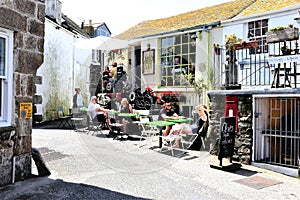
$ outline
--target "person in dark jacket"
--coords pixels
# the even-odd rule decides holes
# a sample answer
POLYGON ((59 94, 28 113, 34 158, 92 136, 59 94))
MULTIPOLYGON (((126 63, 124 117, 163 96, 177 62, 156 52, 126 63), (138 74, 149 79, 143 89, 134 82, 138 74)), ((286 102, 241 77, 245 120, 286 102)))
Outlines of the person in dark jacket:
POLYGON ((78 108, 83 107, 83 98, 81 94, 81 89, 78 87, 76 87, 75 90, 76 93, 73 95, 73 106, 71 107, 75 108, 78 108))

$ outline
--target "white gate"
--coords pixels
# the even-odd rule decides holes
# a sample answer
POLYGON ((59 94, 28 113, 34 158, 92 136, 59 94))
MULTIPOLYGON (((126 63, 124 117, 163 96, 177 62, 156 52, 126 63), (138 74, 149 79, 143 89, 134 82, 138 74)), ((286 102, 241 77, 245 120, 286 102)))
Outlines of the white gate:
POLYGON ((269 95, 260 95, 254 96, 254 150, 253 148, 255 162, 260 162, 294 168, 298 168, 299 163, 300 120, 299 121, 300 111, 300 96, 290 95, 292 96, 282 95, 271 96, 269 95))

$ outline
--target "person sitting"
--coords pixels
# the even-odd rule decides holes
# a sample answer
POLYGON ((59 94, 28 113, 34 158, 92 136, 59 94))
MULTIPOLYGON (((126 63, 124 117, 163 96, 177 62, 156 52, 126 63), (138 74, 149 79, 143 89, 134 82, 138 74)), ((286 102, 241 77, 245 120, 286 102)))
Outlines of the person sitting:
POLYGON ((204 143, 204 138, 206 137, 209 125, 209 117, 207 109, 207 106, 203 104, 196 106, 196 110, 198 113, 199 117, 196 123, 196 128, 192 128, 193 132, 196 132, 198 135, 194 142, 193 143, 189 148, 189 150, 194 150, 199 151, 204 143))
MULTIPOLYGON (((169 102, 164 104, 165 106, 165 107, 164 111, 160 114, 163 119, 167 121, 167 120, 174 119, 178 119, 179 117, 177 113, 176 113, 172 107, 171 102, 170 104, 169 102)), ((172 127, 172 125, 167 125, 164 130, 162 135, 164 136, 168 136, 170 133, 170 131, 172 127)), ((164 144, 164 145, 168 145, 169 143, 168 139, 165 139, 164 144)))
POLYGON ((90 112, 92 120, 95 122, 100 122, 102 124, 107 123, 106 116, 107 116, 107 112, 109 112, 109 110, 102 107, 97 103, 97 98, 96 96, 92 96, 88 107, 88 111, 90 112))
MULTIPOLYGON (((120 107, 119 108, 119 112, 122 113, 133 113, 133 109, 131 105, 129 103, 127 99, 128 98, 122 98, 120 107)), ((124 118, 119 118, 119 121, 121 121, 123 125, 123 134, 127 135, 127 126, 128 120, 124 118)))

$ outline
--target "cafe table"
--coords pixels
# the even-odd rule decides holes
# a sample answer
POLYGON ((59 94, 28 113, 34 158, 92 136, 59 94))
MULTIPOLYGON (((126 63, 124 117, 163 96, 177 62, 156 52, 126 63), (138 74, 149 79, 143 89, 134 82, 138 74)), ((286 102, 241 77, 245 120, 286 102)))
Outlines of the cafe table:
MULTIPOLYGON (((169 126, 169 125, 173 125, 176 123, 172 122, 163 120, 156 120, 158 121, 148 122, 144 124, 154 126, 160 127, 169 126)), ((162 136, 161 138, 162 131, 160 131, 159 144, 159 148, 163 147, 162 146, 162 136)))
POLYGON ((190 122, 188 121, 193 121, 193 118, 190 118, 180 117, 177 119, 167 119, 167 122, 179 123, 190 122))

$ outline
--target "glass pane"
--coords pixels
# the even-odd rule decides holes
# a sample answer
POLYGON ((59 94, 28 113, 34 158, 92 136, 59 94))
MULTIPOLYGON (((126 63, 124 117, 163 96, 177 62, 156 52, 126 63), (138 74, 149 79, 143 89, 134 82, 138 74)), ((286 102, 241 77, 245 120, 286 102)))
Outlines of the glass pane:
POLYGON ((6 49, 5 48, 5 38, 0 38, 0 76, 4 76, 5 74, 5 53, 6 49))
POLYGON ((262 26, 267 27, 268 25, 268 20, 266 19, 264 20, 262 20, 262 26))
POLYGON ((182 43, 188 43, 189 35, 190 34, 186 35, 183 35, 182 38, 182 43))
POLYGON ((248 28, 251 29, 255 28, 254 27, 254 22, 249 22, 248 24, 248 28))
POLYGON ((167 45, 167 40, 168 39, 165 38, 161 39, 161 45, 162 47, 166 47, 167 45))
POLYGON ((188 52, 188 44, 184 44, 183 46, 182 44, 182 54, 187 54, 188 52))
POLYGON ((175 44, 180 44, 181 42, 180 36, 175 36, 175 44))
POLYGON ((189 46, 190 48, 190 53, 195 53, 196 51, 196 42, 192 42, 192 44, 191 42, 189 46))
POLYGON ((166 54, 166 49, 165 48, 161 48, 161 56, 165 56, 166 54))

